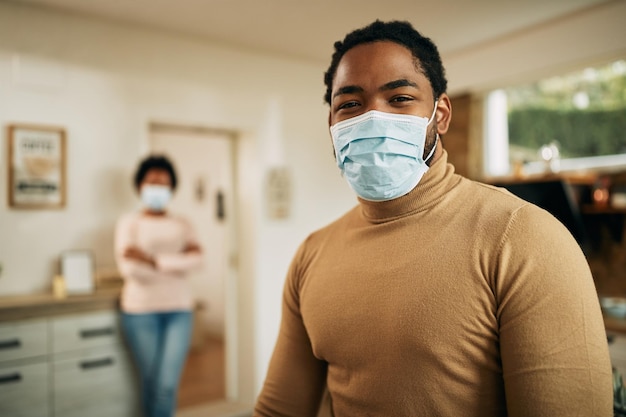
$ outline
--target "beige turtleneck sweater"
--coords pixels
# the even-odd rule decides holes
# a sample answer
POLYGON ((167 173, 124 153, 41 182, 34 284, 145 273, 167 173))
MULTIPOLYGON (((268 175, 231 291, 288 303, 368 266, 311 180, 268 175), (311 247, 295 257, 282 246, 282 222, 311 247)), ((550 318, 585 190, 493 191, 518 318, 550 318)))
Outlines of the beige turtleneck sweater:
POLYGON ((561 223, 549 214, 501 189, 471 181, 455 174, 445 151, 412 192, 400 198, 385 202, 364 201, 335 222, 309 236, 295 255, 284 288, 282 324, 265 382, 255 409, 255 416, 315 416, 323 389, 327 385, 335 417, 390 416, 457 417, 612 416, 612 380, 606 337, 595 288, 586 260, 578 245, 561 223))

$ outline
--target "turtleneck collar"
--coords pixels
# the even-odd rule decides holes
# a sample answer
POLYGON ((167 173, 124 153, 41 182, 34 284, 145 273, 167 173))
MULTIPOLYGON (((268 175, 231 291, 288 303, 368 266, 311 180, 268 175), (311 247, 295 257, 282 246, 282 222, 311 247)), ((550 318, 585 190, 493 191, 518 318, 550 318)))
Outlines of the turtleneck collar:
POLYGON ((424 175, 416 187, 406 195, 392 200, 380 202, 369 201, 358 197, 362 215, 369 221, 376 223, 380 223, 421 211, 426 210, 437 202, 453 187, 460 181, 461 177, 454 174, 454 167, 447 163, 447 153, 444 148, 442 155, 438 158, 424 175))

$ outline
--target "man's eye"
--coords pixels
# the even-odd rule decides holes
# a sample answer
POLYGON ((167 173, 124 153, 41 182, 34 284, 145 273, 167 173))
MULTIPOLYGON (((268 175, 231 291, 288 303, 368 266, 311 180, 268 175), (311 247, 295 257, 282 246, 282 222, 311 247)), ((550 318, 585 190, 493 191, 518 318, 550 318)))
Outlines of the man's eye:
POLYGON ((408 96, 396 96, 398 97, 394 97, 389 101, 394 102, 403 102, 415 100, 412 97, 408 96))
POLYGON ((357 106, 358 104, 358 102, 354 101, 348 101, 350 102, 343 103, 340 105, 338 107, 339 110, 344 109, 352 108, 357 106))

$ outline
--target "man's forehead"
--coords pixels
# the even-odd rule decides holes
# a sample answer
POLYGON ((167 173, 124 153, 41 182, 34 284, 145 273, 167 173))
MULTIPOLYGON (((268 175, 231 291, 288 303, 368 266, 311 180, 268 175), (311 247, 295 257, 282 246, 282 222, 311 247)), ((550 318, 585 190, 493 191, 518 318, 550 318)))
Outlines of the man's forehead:
POLYGON ((348 71, 342 74, 338 72, 333 86, 334 95, 341 90, 355 90, 351 92, 363 91, 364 89, 389 90, 400 88, 414 88, 420 90, 430 86, 428 79, 424 75, 424 74, 416 69, 406 71, 393 71, 373 72, 351 73, 348 71))
POLYGON ((385 56, 394 56, 398 58, 403 58, 414 62, 417 58, 413 54, 411 50, 407 47, 398 43, 390 41, 375 41, 373 42, 368 42, 359 44, 354 46, 345 52, 339 63, 341 66, 341 62, 348 58, 352 57, 356 55, 363 56, 370 56, 374 55, 385 56))
POLYGON ((389 41, 376 41, 355 46, 345 53, 339 62, 335 76, 335 87, 339 87, 338 83, 345 84, 357 79, 366 80, 377 79, 381 85, 400 79, 406 79, 416 81, 425 78, 418 59, 412 53, 409 49, 402 45, 389 41))

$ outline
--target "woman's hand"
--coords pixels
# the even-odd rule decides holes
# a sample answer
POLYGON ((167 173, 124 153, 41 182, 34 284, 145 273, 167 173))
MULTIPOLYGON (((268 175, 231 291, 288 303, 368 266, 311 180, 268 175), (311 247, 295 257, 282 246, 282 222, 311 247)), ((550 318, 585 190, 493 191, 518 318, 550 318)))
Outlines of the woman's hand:
POLYGON ((154 258, 144 252, 137 247, 131 246, 125 250, 124 255, 125 258, 141 262, 146 263, 153 267, 156 267, 156 264, 154 258))

